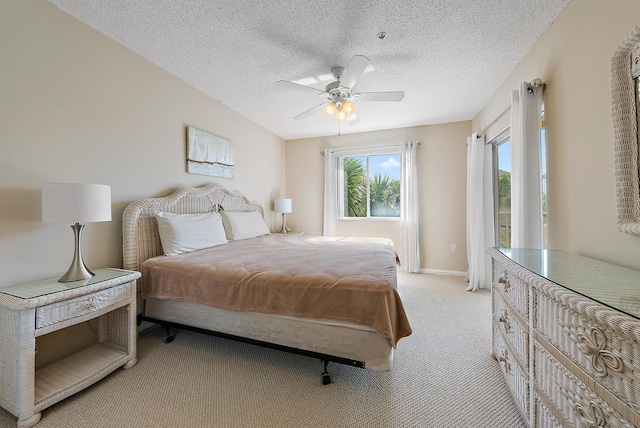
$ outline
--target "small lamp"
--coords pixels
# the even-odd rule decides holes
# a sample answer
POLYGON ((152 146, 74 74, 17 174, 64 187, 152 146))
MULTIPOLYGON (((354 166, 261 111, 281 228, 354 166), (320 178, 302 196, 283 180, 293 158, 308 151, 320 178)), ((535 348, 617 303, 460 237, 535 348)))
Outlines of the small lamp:
POLYGON ((111 221, 111 186, 96 184, 59 183, 44 183, 42 187, 42 213, 43 223, 72 223, 71 227, 74 233, 75 241, 75 251, 73 260, 67 272, 60 278, 58 282, 68 282, 89 279, 95 275, 87 268, 82 258, 81 249, 81 232, 86 222, 94 222, 111 221))
POLYGON ((282 227, 279 233, 287 233, 285 226, 285 214, 292 212, 292 199, 275 199, 275 213, 282 213, 282 227))

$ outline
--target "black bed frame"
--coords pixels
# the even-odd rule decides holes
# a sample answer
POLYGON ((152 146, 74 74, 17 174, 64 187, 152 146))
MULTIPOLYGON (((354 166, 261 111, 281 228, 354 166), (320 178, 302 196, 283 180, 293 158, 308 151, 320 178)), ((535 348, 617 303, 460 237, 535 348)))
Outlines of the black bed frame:
POLYGON ((172 327, 196 332, 250 344, 292 353, 320 359, 324 365, 324 370, 322 374, 322 384, 325 385, 332 383, 331 378, 327 370, 329 362, 333 362, 359 368, 365 368, 364 362, 296 348, 286 346, 224 333, 200 328, 153 318, 138 314, 137 319, 138 326, 144 321, 161 325, 167 331, 163 341, 168 344, 174 340, 175 334, 170 332, 172 327))

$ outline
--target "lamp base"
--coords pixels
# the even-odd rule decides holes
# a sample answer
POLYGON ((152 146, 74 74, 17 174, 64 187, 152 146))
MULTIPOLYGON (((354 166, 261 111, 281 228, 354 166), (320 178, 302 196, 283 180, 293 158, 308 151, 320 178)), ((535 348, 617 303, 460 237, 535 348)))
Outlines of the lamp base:
POLYGON ((71 226, 74 232, 75 248, 74 256, 71 264, 67 272, 57 281, 62 282, 70 282, 89 279, 96 275, 87 268, 82 258, 80 242, 81 240, 81 232, 84 226, 77 223, 71 226))
POLYGON ((286 234, 288 233, 285 226, 285 213, 282 213, 282 227, 279 233, 286 234))

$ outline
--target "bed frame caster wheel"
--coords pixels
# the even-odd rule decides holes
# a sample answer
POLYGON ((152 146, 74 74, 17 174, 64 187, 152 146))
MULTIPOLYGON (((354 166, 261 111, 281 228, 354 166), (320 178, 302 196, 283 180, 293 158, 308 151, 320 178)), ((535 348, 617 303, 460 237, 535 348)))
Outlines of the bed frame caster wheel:
POLYGON ((323 361, 324 367, 324 371, 322 375, 322 383, 323 385, 327 385, 331 383, 332 381, 327 369, 329 362, 330 361, 325 360, 323 361))
POLYGON ((327 385, 331 383, 331 378, 329 374, 323 374, 322 379, 322 383, 323 385, 327 385))
POLYGON ((170 326, 168 325, 165 326, 166 335, 163 340, 165 344, 166 343, 169 343, 173 341, 175 337, 175 335, 170 332, 170 326))

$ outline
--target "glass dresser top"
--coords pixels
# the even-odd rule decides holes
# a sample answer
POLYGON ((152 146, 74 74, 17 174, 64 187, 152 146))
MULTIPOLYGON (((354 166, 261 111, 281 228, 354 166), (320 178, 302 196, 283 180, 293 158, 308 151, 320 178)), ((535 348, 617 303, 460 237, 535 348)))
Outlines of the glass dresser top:
POLYGON ((133 272, 119 269, 100 269, 94 270, 95 275, 91 278, 84 280, 68 282, 59 282, 58 279, 52 279, 30 283, 0 288, 0 293, 5 294, 24 299, 34 298, 58 292, 65 291, 89 285, 94 284, 131 274, 133 272))
POLYGON ((634 317, 640 319, 640 272, 601 261, 559 250, 546 250, 498 248, 500 252, 517 264, 537 275, 541 276, 554 283, 605 305, 634 317))

